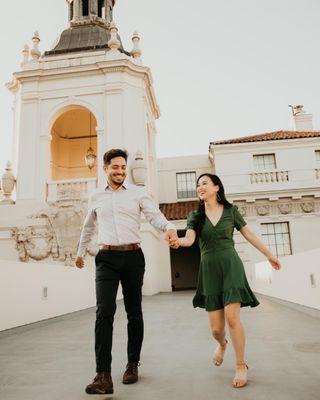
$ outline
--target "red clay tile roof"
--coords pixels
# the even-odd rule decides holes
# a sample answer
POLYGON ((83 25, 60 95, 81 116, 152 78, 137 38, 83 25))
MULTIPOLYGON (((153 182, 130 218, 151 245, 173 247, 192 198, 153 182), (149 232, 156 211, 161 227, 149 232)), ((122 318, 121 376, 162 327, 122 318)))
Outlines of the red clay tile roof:
POLYGON ((187 217, 190 212, 198 209, 198 201, 186 201, 184 202, 170 203, 164 204, 160 204, 160 209, 169 221, 170 220, 180 220, 187 219, 187 217))
POLYGON ((212 142, 210 144, 214 145, 227 144, 254 142, 274 140, 285 140, 289 139, 308 138, 320 137, 320 131, 275 131, 275 132, 243 137, 212 142))

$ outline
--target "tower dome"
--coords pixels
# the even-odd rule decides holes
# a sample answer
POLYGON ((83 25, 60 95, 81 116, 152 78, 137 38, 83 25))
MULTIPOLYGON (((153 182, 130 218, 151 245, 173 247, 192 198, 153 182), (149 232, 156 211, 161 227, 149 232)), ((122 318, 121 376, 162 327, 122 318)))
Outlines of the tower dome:
MULTIPOLYGON (((45 55, 52 55, 100 49, 108 49, 108 42, 111 38, 110 25, 113 19, 113 11, 116 0, 66 0, 69 11, 69 27, 61 33, 52 49, 45 52, 45 55)), ((123 48, 121 43, 119 50, 129 55, 123 48)))

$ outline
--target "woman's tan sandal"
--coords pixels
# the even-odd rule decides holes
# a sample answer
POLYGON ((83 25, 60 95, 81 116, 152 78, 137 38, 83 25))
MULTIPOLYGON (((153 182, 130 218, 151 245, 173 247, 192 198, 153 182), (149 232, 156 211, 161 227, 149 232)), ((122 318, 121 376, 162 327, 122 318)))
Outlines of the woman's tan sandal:
POLYGON ((236 364, 236 371, 235 376, 233 382, 233 387, 236 388, 240 388, 245 387, 248 383, 247 373, 249 368, 247 364, 245 363, 238 363, 240 364, 236 364))
POLYGON ((224 345, 220 345, 220 343, 214 353, 213 363, 217 366, 221 366, 223 362, 223 359, 226 348, 228 342, 226 338, 225 340, 225 344, 224 345))

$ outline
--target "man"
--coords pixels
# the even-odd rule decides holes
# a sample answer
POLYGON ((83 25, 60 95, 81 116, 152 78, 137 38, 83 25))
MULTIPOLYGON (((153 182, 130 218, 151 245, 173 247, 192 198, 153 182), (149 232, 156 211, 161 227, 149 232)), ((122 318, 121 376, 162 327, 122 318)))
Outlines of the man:
POLYGON ((80 239, 76 262, 78 268, 84 268, 84 256, 94 230, 96 221, 98 226, 98 242, 100 250, 95 259, 96 267, 96 293, 97 303, 95 332, 96 376, 91 384, 86 387, 86 394, 113 394, 113 384, 111 374, 111 358, 113 323, 116 306, 116 296, 119 282, 121 282, 128 322, 127 328, 128 338, 127 350, 128 356, 128 362, 123 378, 123 384, 135 383, 138 379, 138 369, 143 338, 143 320, 141 303, 142 299, 142 289, 145 266, 144 256, 140 246, 141 239, 139 235, 141 210, 149 222, 157 229, 161 231, 166 231, 165 238, 167 242, 177 240, 177 233, 173 224, 169 223, 142 187, 136 186, 125 182, 128 152, 120 149, 113 149, 105 153, 103 168, 106 174, 107 182, 105 189, 96 191, 91 197, 89 204, 88 213, 85 219, 80 239))

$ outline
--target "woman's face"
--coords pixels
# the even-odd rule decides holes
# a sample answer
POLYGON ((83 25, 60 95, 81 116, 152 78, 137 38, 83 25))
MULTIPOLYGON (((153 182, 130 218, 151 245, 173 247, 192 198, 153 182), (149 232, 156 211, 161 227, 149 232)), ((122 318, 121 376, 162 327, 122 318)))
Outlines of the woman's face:
POLYGON ((210 178, 209 176, 204 176, 199 179, 197 186, 197 192, 200 199, 201 200, 205 201, 210 198, 212 197, 216 197, 216 195, 219 189, 219 186, 214 184, 210 178))

